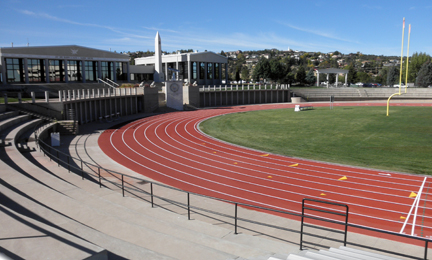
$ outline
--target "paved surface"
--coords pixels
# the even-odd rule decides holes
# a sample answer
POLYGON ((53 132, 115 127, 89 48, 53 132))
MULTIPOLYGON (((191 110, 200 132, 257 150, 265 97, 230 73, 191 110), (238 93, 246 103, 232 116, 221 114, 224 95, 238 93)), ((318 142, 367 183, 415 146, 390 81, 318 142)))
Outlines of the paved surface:
MULTIPOLYGON (((81 135, 68 140, 68 137, 62 137, 62 147, 69 147, 69 151, 72 155, 77 156, 86 161, 93 161, 94 163, 116 171, 134 176, 141 176, 133 172, 109 159, 99 148, 97 144, 98 137, 101 132, 112 125, 120 122, 120 121, 113 123, 97 123, 81 126, 81 135)), ((294 253, 299 251, 299 234, 296 232, 283 231, 268 227, 264 227, 246 223, 239 223, 239 233, 263 237, 267 239, 281 241, 285 242, 287 246, 283 251, 284 253, 288 247, 290 252, 294 253)), ((352 243, 356 243, 385 250, 393 250, 402 253, 422 257, 424 252, 422 247, 392 241, 371 236, 362 235, 350 232, 348 236, 348 241, 352 243)), ((242 218, 265 222, 271 225, 286 227, 293 230, 300 230, 300 225, 298 221, 244 209, 240 209, 239 216, 242 218)), ((232 214, 233 209, 232 205, 208 200, 209 199, 195 198, 193 203, 200 205, 211 205, 213 210, 232 214)), ((232 229, 232 220, 220 218, 216 219, 204 217, 198 214, 194 214, 192 218, 206 221, 212 224, 232 229)), ((177 193, 169 190, 161 189, 159 194, 165 196, 178 196, 177 193)), ((336 235, 326 231, 317 231, 324 236, 333 237, 336 235)), ((127 121, 147 115, 125 117, 122 121, 127 121)), ((324 245, 338 247, 339 243, 328 242, 324 245)), ((322 239, 313 238, 312 241, 318 243, 323 243, 322 239)), ((168 209, 175 211, 168 205, 168 209)), ((180 214, 185 214, 185 212, 180 212, 180 214)), ((368 102, 372 104, 377 102, 368 102)), ((234 235, 233 239, 237 239, 234 235)))

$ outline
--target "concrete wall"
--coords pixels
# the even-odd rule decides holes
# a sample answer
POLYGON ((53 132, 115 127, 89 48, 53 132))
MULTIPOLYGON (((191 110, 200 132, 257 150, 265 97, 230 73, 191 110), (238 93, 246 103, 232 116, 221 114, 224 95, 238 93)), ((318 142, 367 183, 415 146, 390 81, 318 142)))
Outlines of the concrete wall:
POLYGON ((278 103, 289 102, 291 101, 289 89, 258 89, 256 90, 226 90, 204 91, 199 92, 200 97, 199 104, 200 107, 227 106, 234 105, 256 104, 273 103, 278 103))

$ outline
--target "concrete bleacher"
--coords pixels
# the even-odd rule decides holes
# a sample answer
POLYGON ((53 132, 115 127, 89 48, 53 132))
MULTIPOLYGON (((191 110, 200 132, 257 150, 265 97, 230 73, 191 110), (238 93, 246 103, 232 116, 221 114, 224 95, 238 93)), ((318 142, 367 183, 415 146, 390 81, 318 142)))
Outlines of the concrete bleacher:
MULTIPOLYGON (((330 96, 334 96, 337 101, 345 101, 378 100, 387 100, 391 95, 395 93, 399 93, 399 88, 354 88, 349 87, 345 88, 305 88, 291 89, 295 96, 300 96, 306 101, 329 101, 330 96)), ((402 95, 397 95, 392 98, 397 99, 432 99, 432 88, 408 88, 407 93, 405 93, 405 89, 402 89, 402 95)))
MULTIPOLYGON (((8 255, 13 259, 211 259, 246 260, 317 259, 309 257, 316 251, 300 251, 298 245, 264 238, 259 232, 251 235, 246 232, 235 235, 232 229, 225 228, 220 222, 214 224, 195 219, 191 221, 184 215, 175 214, 160 207, 152 208, 150 204, 130 196, 122 197, 120 188, 108 185, 101 189, 96 181, 82 180, 79 173, 70 172, 40 152, 32 138, 34 127, 40 120, 27 118, 0 131, 0 135, 6 136, 14 146, 0 147, 0 197, 0 225, 2 229, 0 244, 0 259, 2 253, 8 255), (18 146, 22 140, 27 140, 28 152, 22 153, 18 146)), ((89 136, 69 137, 77 143, 68 142, 66 137, 62 137, 64 149, 76 152, 77 156, 87 161, 98 161, 109 167, 116 164, 96 148, 99 129, 106 129, 115 123, 96 123, 87 125, 89 136), (90 144, 95 146, 86 148, 90 144)), ((117 165, 116 171, 130 172, 127 168, 117 165)), ((283 219, 283 224, 292 227, 294 221, 283 219)), ((292 241, 298 241, 298 234, 293 234, 292 241)), ((9 119, 5 115, 0 124, 9 119)), ((133 119, 132 116, 122 120, 126 121, 133 119)), ((376 240, 367 237, 368 241, 376 240)))
MULTIPOLYGON (((297 254, 290 254, 287 259, 288 260, 349 260, 400 260, 400 258, 393 257, 385 255, 370 252, 343 246, 338 247, 340 248, 330 248, 327 250, 318 250, 320 251, 307 250, 301 253, 297 254)), ((282 260, 280 259, 274 258, 270 260, 282 260)))
MULTIPOLYGON (((117 190, 100 189, 96 183, 82 180, 76 175, 61 167, 40 152, 20 153, 16 145, 11 145, 1 150, 1 159, 0 165, 2 169, 0 185, 3 197, 0 203, 1 211, 2 234, 6 234, 0 242, 0 252, 26 259, 179 259, 265 259, 276 254, 271 248, 283 248, 285 244, 278 242, 269 242, 259 237, 236 235, 230 230, 199 221, 189 221, 184 217, 170 213, 162 209, 151 209, 150 205, 129 197, 123 198, 117 190), (233 236, 240 239, 240 243, 234 241, 233 236)), ((31 139, 31 129, 38 119, 23 122, 5 130, 7 136, 16 142, 21 139, 31 139)), ((36 150, 35 144, 30 141, 27 145, 36 150)))

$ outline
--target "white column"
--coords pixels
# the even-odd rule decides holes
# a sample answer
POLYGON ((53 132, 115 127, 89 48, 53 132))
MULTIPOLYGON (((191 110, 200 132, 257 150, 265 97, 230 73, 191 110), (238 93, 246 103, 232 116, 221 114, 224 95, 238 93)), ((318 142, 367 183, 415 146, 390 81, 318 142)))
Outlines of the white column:
POLYGON ((336 73, 336 88, 338 85, 338 75, 340 74, 336 73))
POLYGON ((345 84, 347 87, 347 74, 349 73, 345 73, 345 84))
POLYGON ((329 86, 329 73, 327 73, 327 89, 329 86))
POLYGON ((317 81, 316 86, 319 86, 319 73, 317 70, 317 81))

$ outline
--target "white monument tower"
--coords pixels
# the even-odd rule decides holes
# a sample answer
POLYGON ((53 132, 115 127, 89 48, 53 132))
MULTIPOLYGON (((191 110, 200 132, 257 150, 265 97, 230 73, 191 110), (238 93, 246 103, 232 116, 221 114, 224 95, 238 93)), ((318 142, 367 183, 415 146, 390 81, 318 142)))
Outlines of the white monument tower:
POLYGON ((154 80, 156 83, 163 82, 164 80, 164 74, 162 70, 162 66, 161 47, 161 39, 158 31, 155 38, 155 67, 154 80))

